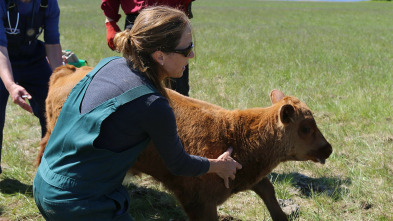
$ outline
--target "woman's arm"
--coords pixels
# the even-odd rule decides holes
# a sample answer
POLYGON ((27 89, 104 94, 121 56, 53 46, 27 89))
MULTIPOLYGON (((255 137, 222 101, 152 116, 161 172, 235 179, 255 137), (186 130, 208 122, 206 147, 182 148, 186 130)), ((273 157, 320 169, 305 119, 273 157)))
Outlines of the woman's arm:
POLYGON ((62 57, 62 52, 61 45, 59 44, 45 44, 46 54, 50 65, 52 69, 53 70, 62 65, 63 62, 62 57))
POLYGON ((236 170, 241 168, 242 166, 231 157, 232 148, 229 149, 216 159, 207 159, 202 157, 191 155, 185 152, 177 133, 176 119, 172 110, 166 100, 162 98, 153 102, 148 109, 143 122, 146 130, 154 143, 156 148, 163 160, 165 164, 172 173, 176 175, 191 176, 197 176, 206 173, 215 173, 223 179, 226 187, 229 188, 229 178, 235 179, 236 170))

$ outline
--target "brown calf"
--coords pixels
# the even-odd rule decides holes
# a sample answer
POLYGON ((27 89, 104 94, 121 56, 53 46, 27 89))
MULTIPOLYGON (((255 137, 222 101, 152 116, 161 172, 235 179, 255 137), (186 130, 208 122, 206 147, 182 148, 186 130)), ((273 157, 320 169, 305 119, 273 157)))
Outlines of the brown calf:
MULTIPOLYGON (((165 185, 176 196, 186 212, 190 220, 217 220, 217 206, 225 202, 231 195, 241 191, 253 190, 262 198, 274 220, 288 220, 285 214, 281 209, 275 196, 274 188, 267 176, 279 163, 287 161, 302 161, 311 160, 315 162, 325 163, 325 159, 329 157, 332 152, 332 148, 318 129, 310 109, 295 97, 284 97, 283 93, 277 90, 272 91, 271 96, 272 106, 265 108, 255 108, 243 110, 227 110, 215 105, 206 102, 183 96, 176 92, 168 90, 172 108, 176 116, 179 135, 185 148, 188 153, 209 158, 216 158, 230 146, 234 147, 232 157, 244 166, 237 172, 236 179, 230 182, 230 189, 225 188, 223 180, 214 174, 208 174, 198 177, 185 177, 172 175, 166 168, 157 152, 152 144, 141 154, 131 170, 148 174, 165 185)), ((93 68, 86 67, 79 69, 69 66, 56 69, 51 78, 49 93, 46 101, 48 132, 42 141, 40 154, 38 155, 37 162, 39 164, 47 141, 54 126, 62 106, 72 87, 93 68)))

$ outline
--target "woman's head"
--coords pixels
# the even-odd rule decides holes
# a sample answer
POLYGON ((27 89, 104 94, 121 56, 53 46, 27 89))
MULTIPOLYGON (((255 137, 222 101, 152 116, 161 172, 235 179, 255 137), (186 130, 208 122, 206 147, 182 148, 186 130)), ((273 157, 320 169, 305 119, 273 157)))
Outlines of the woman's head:
POLYGON ((190 48, 190 53, 187 57, 180 53, 185 51, 191 45, 192 41, 190 21, 182 11, 164 6, 157 6, 144 9, 137 17, 131 30, 126 30, 116 35, 114 40, 117 50, 121 52, 125 58, 131 62, 135 68, 146 74, 160 91, 163 90, 161 83, 166 77, 181 77, 180 69, 188 63, 188 59, 194 55, 190 48), (175 63, 180 67, 174 67, 175 63))

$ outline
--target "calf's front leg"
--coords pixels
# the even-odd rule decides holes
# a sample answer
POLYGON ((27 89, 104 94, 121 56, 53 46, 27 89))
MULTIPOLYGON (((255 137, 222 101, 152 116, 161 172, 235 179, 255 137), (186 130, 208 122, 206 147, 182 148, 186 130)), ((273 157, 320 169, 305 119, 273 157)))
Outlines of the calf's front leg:
POLYGON ((267 177, 265 177, 258 183, 252 187, 252 190, 258 194, 261 197, 265 204, 271 216, 274 221, 287 221, 288 219, 286 215, 282 210, 279 204, 275 195, 275 192, 274 187, 270 181, 267 177))

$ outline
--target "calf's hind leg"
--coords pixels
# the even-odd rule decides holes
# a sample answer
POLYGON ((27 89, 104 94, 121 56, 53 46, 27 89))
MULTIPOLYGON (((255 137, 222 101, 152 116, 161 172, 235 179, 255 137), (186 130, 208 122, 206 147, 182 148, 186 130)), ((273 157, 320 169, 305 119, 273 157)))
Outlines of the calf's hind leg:
POLYGON ((286 215, 282 210, 279 204, 275 195, 275 192, 274 187, 270 181, 267 177, 264 177, 260 182, 253 186, 252 190, 258 194, 261 197, 265 204, 271 216, 274 221, 287 221, 288 219, 286 215))

